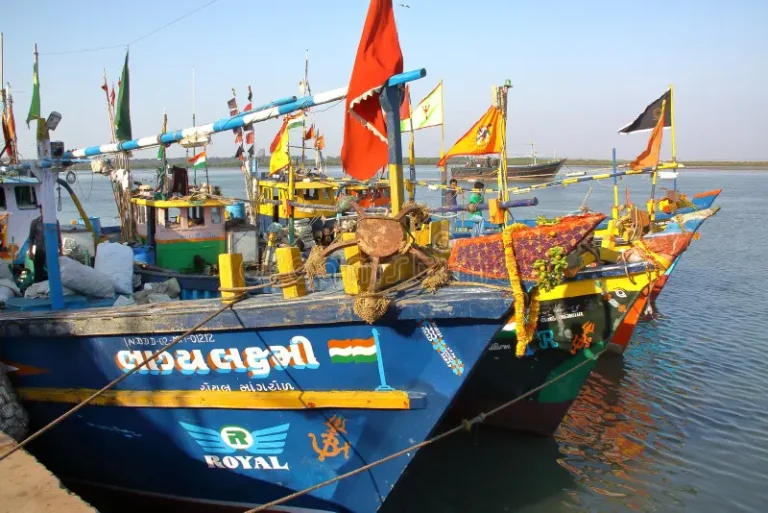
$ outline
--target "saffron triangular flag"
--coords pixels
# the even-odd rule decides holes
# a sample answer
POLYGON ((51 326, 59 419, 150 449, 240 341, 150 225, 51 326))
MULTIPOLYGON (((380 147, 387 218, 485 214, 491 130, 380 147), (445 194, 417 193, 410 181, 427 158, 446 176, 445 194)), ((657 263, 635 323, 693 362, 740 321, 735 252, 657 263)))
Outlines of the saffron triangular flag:
POLYGON ((314 125, 311 125, 304 135, 304 140, 310 140, 314 138, 314 125))
POLYGON ((344 135, 341 153, 341 158, 344 170, 348 174, 360 180, 366 180, 376 175, 377 171, 388 162, 387 134, 384 114, 378 101, 383 84, 392 76, 403 71, 403 60, 391 0, 371 0, 356 56, 350 81, 345 106, 344 135))
POLYGON ((317 150, 321 150, 325 149, 325 144, 324 135, 318 135, 315 142, 315 147, 317 150))
POLYGON ((270 147, 272 154, 270 160, 270 175, 274 174, 287 167, 290 163, 290 157, 288 144, 289 142, 289 132, 286 121, 284 122, 275 140, 270 147))
POLYGON ((205 150, 203 152, 194 156, 187 161, 190 163, 192 163, 194 168, 197 169, 205 168, 207 163, 207 159, 205 150))
POLYGON ((273 153, 277 150, 278 146, 280 143, 280 139, 284 131, 286 130, 288 121, 284 119, 280 129, 270 145, 270 152, 273 153))
POLYGON ((664 125, 665 123, 666 100, 663 100, 659 116, 651 134, 646 148, 630 165, 631 169, 638 170, 650 167, 654 167, 658 165, 664 125))
POLYGON ((492 105, 479 121, 475 123, 470 130, 461 137, 437 164, 438 168, 444 166, 445 162, 449 157, 461 155, 482 155, 499 153, 502 147, 501 126, 501 112, 492 105))
POLYGON ((410 100, 410 91, 409 84, 406 84, 404 90, 402 102, 400 108, 400 115, 401 123, 403 123, 409 119, 411 115, 410 100))

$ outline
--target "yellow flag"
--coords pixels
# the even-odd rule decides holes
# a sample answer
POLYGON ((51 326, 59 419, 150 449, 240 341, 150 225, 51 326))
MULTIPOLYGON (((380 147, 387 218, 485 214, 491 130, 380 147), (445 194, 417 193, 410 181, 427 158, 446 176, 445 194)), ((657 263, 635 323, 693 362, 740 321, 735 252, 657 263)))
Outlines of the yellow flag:
POLYGON ((501 128, 501 112, 492 105, 479 121, 473 125, 471 129, 459 139, 438 163, 438 167, 442 167, 449 157, 461 155, 483 155, 500 153, 502 145, 501 128))
POLYGON ((279 140, 276 136, 278 143, 272 150, 270 161, 270 175, 275 174, 286 167, 290 164, 289 141, 287 125, 284 123, 281 128, 281 130, 278 134, 279 140))

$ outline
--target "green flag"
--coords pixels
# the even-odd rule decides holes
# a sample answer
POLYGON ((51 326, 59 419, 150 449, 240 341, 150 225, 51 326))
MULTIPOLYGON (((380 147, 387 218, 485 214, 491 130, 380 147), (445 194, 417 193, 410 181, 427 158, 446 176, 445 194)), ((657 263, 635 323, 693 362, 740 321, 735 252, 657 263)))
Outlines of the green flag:
POLYGON ((35 59, 33 70, 33 86, 32 99, 28 114, 26 121, 29 129, 30 120, 38 120, 40 117, 40 103, 39 84, 38 67, 37 56, 35 59))
POLYGON ((116 136, 118 141, 132 140, 132 133, 130 115, 130 96, 129 81, 128 58, 128 52, 126 52, 125 62, 123 67, 119 89, 115 118, 116 136))

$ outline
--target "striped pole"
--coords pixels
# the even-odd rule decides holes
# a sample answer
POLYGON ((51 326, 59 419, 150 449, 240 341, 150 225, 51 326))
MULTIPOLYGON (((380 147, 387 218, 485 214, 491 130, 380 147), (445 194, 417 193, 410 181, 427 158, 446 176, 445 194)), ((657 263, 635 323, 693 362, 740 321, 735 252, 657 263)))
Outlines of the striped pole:
MULTIPOLYGON (((225 118, 209 124, 123 142, 98 146, 93 146, 69 151, 64 154, 63 159, 92 157, 101 155, 118 153, 177 143, 186 138, 201 138, 216 133, 223 132, 246 126, 252 123, 258 123, 303 109, 345 99, 347 92, 347 86, 327 92, 300 98, 290 97, 266 104, 253 110, 231 117, 225 118)), ((384 87, 395 87, 427 76, 425 68, 395 75, 388 80, 384 87)))
POLYGON ((616 177, 635 175, 648 174, 652 173, 654 168, 645 168, 641 170, 630 170, 613 173, 607 173, 560 180, 538 184, 526 187, 515 187, 508 190, 513 194, 525 194, 540 189, 559 186, 567 186, 572 184, 608 179, 616 177))

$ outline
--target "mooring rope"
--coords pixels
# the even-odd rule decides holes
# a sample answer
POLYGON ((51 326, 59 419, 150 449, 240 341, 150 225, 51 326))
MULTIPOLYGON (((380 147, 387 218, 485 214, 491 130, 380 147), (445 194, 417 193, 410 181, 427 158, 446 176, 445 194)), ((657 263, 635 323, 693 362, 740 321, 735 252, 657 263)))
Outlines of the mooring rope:
POLYGON ((80 410, 94 400, 130 376, 146 366, 149 362, 154 360, 160 355, 164 353, 183 340, 189 335, 192 334, 236 303, 242 300, 246 296, 241 296, 232 300, 232 302, 224 305, 215 312, 185 332, 174 339, 165 347, 157 351, 147 359, 144 360, 141 364, 120 376, 78 404, 7 451, 0 456, 0 462, 19 450, 23 448, 31 442, 80 410))
POLYGON ((463 420, 461 424, 428 440, 413 445, 351 471, 276 500, 244 512, 245 513, 258 513, 280 505, 329 485, 363 472, 384 463, 417 450, 463 430, 467 431, 474 425, 483 422, 486 418, 499 412, 528 397, 565 377, 588 363, 593 362, 608 350, 607 344, 600 352, 587 358, 575 366, 552 379, 489 411, 478 415, 468 420, 463 420))

